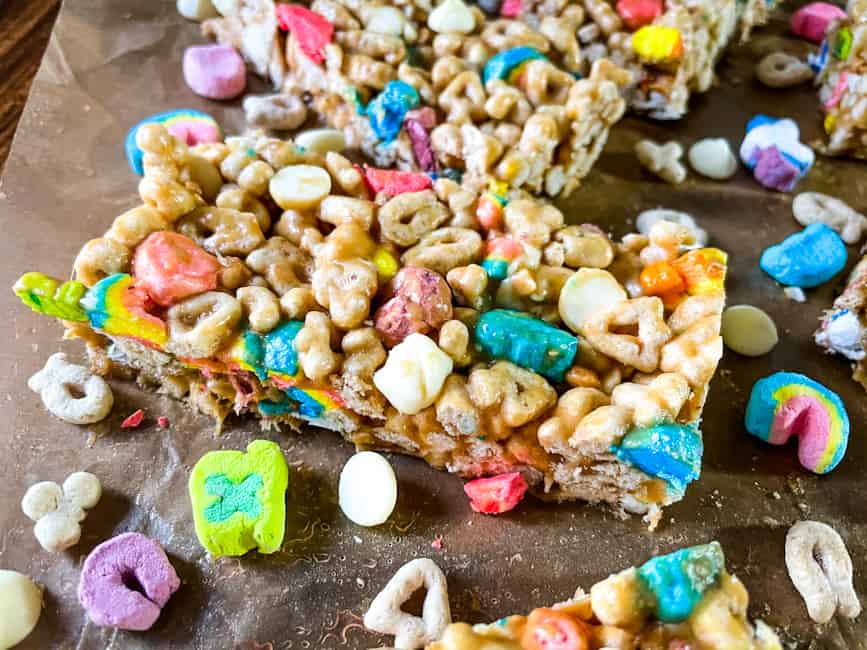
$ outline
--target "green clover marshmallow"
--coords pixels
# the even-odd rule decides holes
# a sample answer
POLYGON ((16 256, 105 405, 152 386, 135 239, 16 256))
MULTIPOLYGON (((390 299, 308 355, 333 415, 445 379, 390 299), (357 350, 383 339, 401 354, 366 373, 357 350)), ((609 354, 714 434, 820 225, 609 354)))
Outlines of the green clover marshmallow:
POLYGON ((190 477, 189 486, 196 532, 201 544, 214 556, 240 556, 254 548, 265 554, 276 552, 282 546, 285 524, 285 495, 288 484, 288 466, 278 444, 269 441, 257 440, 249 443, 246 453, 234 450, 208 452, 197 462, 190 477))

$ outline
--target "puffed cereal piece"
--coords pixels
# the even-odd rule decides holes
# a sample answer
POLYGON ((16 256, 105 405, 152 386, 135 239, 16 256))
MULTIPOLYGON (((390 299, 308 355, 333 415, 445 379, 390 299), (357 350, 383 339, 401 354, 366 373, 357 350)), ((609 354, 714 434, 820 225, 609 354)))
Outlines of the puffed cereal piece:
POLYGON ((293 345, 298 355, 298 360, 305 375, 312 381, 319 381, 324 379, 333 372, 340 365, 341 357, 331 349, 331 341, 334 335, 330 319, 327 314, 321 312, 313 311, 306 315, 304 325, 293 340, 293 345))
POLYGON ((864 232, 867 228, 867 217, 859 213, 844 202, 834 197, 816 192, 803 192, 796 196, 792 204, 792 211, 797 222, 804 226, 808 226, 814 223, 823 223, 838 232, 846 244, 856 244, 862 239, 864 232))
POLYGON ((293 94, 280 94, 267 95, 248 95, 244 97, 243 107, 247 123, 252 126, 278 130, 290 130, 298 128, 307 120, 307 108, 301 98, 293 94))
POLYGON ((686 169, 680 161, 684 153, 681 145, 674 141, 661 144, 648 140, 642 140, 635 146, 635 152, 641 164, 654 174, 671 184, 679 184, 685 180, 687 174, 686 169))
POLYGON ((62 420, 76 424, 90 424, 103 420, 109 413, 113 405, 113 394, 107 382, 84 367, 69 363, 64 353, 55 353, 47 361, 44 367, 28 380, 28 387, 33 391, 39 393, 45 407, 54 415, 62 420))
POLYGON ((94 285, 100 280, 110 275, 128 272, 130 267, 131 255, 129 248, 118 241, 105 237, 90 240, 83 246, 75 260, 73 268, 77 279, 89 287, 94 285))
POLYGON ((166 313, 169 332, 169 340, 166 346, 167 350, 181 357, 206 358, 216 353, 222 345, 232 338, 242 316, 242 305, 233 297, 222 292, 210 291, 186 299, 172 306, 166 313))
POLYGON ((413 415, 435 403, 446 379, 453 369, 453 360, 437 346, 435 342, 423 334, 413 333, 389 351, 385 365, 374 373, 373 380, 376 386, 396 409, 403 414, 413 415))
POLYGON ((556 403, 557 393, 541 375, 506 361, 498 361, 489 368, 477 367, 470 372, 467 387, 471 400, 479 409, 484 410, 497 406, 505 424, 511 427, 518 427, 534 420, 556 403))
POLYGON ((255 332, 266 333, 275 328, 279 322, 281 317, 280 303, 276 295, 270 290, 263 287, 246 286, 238 288, 235 295, 250 326, 255 332))
POLYGON ((616 303, 592 315, 584 322, 583 331, 590 344, 600 352, 642 372, 652 372, 659 366, 662 347, 671 339, 671 331, 663 319, 664 310, 662 301, 656 297, 641 297, 616 303), (626 327, 631 325, 637 325, 637 335, 613 333, 610 329, 626 327))

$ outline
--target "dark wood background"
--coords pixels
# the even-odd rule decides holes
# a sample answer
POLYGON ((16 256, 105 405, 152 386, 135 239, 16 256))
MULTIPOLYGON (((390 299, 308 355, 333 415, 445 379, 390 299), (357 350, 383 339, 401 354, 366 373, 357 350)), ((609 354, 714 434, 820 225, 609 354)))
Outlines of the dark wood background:
POLYGON ((60 0, 0 0, 0 170, 2 170, 10 149, 13 135, 28 94, 31 82, 38 68, 60 5, 60 0))

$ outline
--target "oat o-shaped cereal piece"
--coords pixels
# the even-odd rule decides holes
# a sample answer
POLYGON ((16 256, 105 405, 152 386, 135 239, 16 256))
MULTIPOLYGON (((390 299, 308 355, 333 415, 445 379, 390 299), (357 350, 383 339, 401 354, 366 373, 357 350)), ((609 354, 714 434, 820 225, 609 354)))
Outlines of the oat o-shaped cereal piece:
POLYGON ((785 559, 790 578, 804 600, 811 619, 818 623, 827 623, 837 611, 846 618, 855 618, 861 613, 861 606, 853 587, 851 558, 840 535, 832 528, 824 523, 813 521, 801 521, 792 526, 787 534, 785 548, 785 559))
POLYGON ((641 164, 654 174, 671 184, 678 184, 684 181, 687 174, 686 169, 680 161, 683 155, 683 148, 679 143, 672 141, 661 145, 649 140, 642 140, 635 146, 635 152, 641 164))
POLYGON ((75 472, 67 477, 62 488, 55 482, 45 481, 34 484, 27 491, 22 499, 21 506, 24 513, 35 522, 34 533, 41 546, 48 552, 57 552, 72 547, 80 541, 81 531, 80 523, 86 516, 84 510, 92 508, 97 504, 102 494, 102 489, 99 479, 92 474, 85 472, 75 472))
POLYGON ((35 392, 39 393, 46 408, 54 415, 62 420, 76 424, 88 424, 100 421, 108 415, 113 404, 113 394, 109 385, 104 379, 90 372, 87 368, 69 363, 64 353, 56 353, 49 358, 44 367, 28 380, 28 387, 35 392), (75 396, 72 389, 84 394, 80 397, 75 396))
POLYGON ((671 338, 671 332, 663 319, 664 309, 661 299, 655 297, 642 297, 619 302, 593 315, 585 321, 584 332, 587 339, 596 350, 642 372, 653 372, 659 364, 660 348, 671 338), (637 324, 637 334, 620 334, 613 331, 617 328, 623 328, 637 324))
POLYGON ((425 558, 418 558, 402 566, 373 601, 364 617, 364 625, 370 630, 395 636, 394 647, 398 650, 413 650, 424 646, 440 638, 446 628, 451 622, 451 617, 446 579, 442 571, 432 560, 425 558), (407 613, 400 609, 416 590, 423 586, 427 592, 423 605, 421 618, 407 613))
POLYGON ((686 379, 677 373, 663 373, 654 378, 649 384, 625 383, 616 386, 611 394, 611 403, 631 409, 633 413, 633 421, 636 426, 643 427, 648 427, 663 421, 670 421, 675 419, 690 395, 690 387, 686 379))
POLYGON ((860 241, 867 226, 867 218, 842 201, 834 197, 816 192, 804 192, 796 196, 791 207, 795 218, 802 226, 808 226, 813 223, 824 223, 839 233, 846 244, 854 244, 860 241))

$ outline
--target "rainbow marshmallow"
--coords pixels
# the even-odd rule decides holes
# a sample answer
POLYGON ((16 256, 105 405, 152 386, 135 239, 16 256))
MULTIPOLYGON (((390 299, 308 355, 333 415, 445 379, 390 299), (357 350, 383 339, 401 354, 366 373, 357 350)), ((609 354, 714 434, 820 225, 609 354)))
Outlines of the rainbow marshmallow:
POLYGON ((161 349, 168 340, 166 324, 160 319, 148 313, 145 306, 151 302, 144 289, 135 287, 133 278, 129 274, 117 273, 102 279, 90 288, 80 303, 87 313, 91 326, 110 335, 134 338, 149 347, 161 349))
POLYGON ((785 372, 779 372, 758 381, 753 387, 745 417, 746 429, 753 435, 774 445, 784 445, 793 435, 799 437, 798 456, 803 467, 817 474, 825 474, 834 469, 842 459, 847 447, 850 426, 845 407, 840 397, 821 384, 801 374, 785 372))
POLYGON ((150 123, 160 123, 174 136, 188 145, 193 146, 197 144, 217 142, 221 140, 221 129, 215 119, 207 113, 191 109, 177 109, 148 117, 137 124, 128 132, 125 141, 125 150, 128 161, 134 172, 139 176, 143 175, 143 152, 136 143, 136 135, 138 130, 142 125, 150 123))

